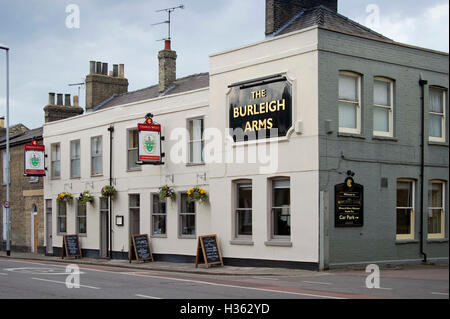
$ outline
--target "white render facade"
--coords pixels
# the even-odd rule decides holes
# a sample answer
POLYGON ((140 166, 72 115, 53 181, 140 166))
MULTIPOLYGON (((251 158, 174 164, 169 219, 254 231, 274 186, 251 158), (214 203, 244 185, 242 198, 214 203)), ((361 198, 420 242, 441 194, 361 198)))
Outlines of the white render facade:
POLYGON ((74 234, 79 232, 76 197, 87 189, 95 198, 94 205, 86 204, 86 234, 80 234, 81 247, 87 255, 101 256, 102 242, 100 194, 102 187, 110 183, 110 134, 107 128, 114 126, 112 145, 112 170, 113 184, 118 192, 112 203, 112 256, 127 258, 130 238, 130 195, 139 195, 139 233, 150 235, 153 254, 163 259, 194 260, 198 236, 217 234, 225 261, 249 263, 298 263, 309 268, 317 268, 319 263, 319 221, 318 84, 317 28, 313 27, 237 49, 212 55, 209 87, 108 108, 44 125, 44 140, 48 155, 44 190, 47 207, 47 225, 51 225, 51 246, 46 241, 47 253, 62 247, 63 234, 74 234), (176 163, 170 158, 179 156, 171 153, 175 146, 187 145, 186 141, 174 139, 179 128, 186 130, 190 119, 203 119, 204 128, 217 128, 222 134, 220 145, 225 145, 224 131, 228 126, 228 111, 227 96, 229 84, 269 76, 274 74, 283 74, 292 86, 292 126, 286 137, 251 143, 237 143, 230 148, 234 152, 275 144, 278 148, 274 169, 265 172, 262 164, 216 162, 192 165, 186 162, 176 163), (137 170, 128 170, 128 131, 135 129, 148 113, 152 113, 155 121, 162 125, 163 147, 166 157, 162 166, 143 166, 137 170), (282 177, 290 189, 290 236, 275 236, 271 214, 272 208, 271 202, 274 182, 282 177), (180 227, 181 194, 195 186, 202 186, 209 194, 209 204, 195 203, 195 234, 183 237, 180 227), (236 229, 236 185, 242 181, 251 183, 253 204, 251 210, 252 230, 250 236, 238 236, 236 229), (177 193, 177 201, 167 199, 166 214, 166 234, 152 235, 152 208, 154 196, 163 185, 170 185, 177 193), (102 136, 102 173, 92 177, 91 139, 102 136), (75 140, 80 140, 80 177, 71 178, 71 143, 75 140), (60 211, 56 199, 62 191, 74 194, 73 204, 67 205, 66 220, 60 211), (58 155, 51 154, 54 146, 60 144, 60 178, 52 176, 52 160, 58 159, 58 155), (116 216, 124 216, 124 226, 116 226, 116 216), (61 221, 66 222, 66 228, 58 229, 61 221))

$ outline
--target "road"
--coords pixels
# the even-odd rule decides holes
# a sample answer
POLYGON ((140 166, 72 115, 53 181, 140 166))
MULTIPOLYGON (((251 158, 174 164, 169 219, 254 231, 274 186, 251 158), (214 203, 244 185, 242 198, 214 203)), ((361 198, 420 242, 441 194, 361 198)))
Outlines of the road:
POLYGON ((66 265, 40 261, 29 261, 10 259, 0 259, 0 299, 169 299, 232 299, 236 300, 293 299, 377 299, 381 298, 394 299, 449 299, 448 267, 422 267, 400 270, 380 270, 380 289, 367 289, 366 284, 367 274, 363 271, 355 271, 311 272, 301 276, 225 276, 192 274, 121 268, 102 266, 80 265, 79 288, 67 288, 66 279, 71 284, 76 283, 66 270, 66 265))

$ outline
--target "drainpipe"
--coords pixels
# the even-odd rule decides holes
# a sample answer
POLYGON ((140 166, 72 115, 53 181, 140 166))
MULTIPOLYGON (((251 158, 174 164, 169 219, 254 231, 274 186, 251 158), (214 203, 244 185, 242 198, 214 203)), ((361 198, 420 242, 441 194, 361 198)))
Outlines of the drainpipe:
POLYGON ((422 73, 420 76, 419 84, 421 87, 421 171, 420 176, 421 180, 420 182, 421 186, 420 193, 420 208, 421 212, 420 217, 420 253, 423 257, 423 262, 426 263, 427 261, 427 255, 424 251, 424 240, 423 229, 424 225, 423 221, 424 217, 424 203, 423 199, 424 195, 424 188, 425 178, 424 174, 425 168, 425 118, 424 120, 425 112, 425 87, 428 83, 428 81, 423 79, 422 73))
MULTIPOLYGON (((109 182, 110 186, 113 186, 112 164, 113 162, 112 158, 113 150, 113 137, 114 127, 112 124, 108 129, 108 130, 110 134, 110 156, 109 154, 110 163, 109 168, 110 166, 110 171, 109 176, 110 174, 109 182)), ((109 258, 112 259, 112 198, 110 195, 109 200, 109 258)))

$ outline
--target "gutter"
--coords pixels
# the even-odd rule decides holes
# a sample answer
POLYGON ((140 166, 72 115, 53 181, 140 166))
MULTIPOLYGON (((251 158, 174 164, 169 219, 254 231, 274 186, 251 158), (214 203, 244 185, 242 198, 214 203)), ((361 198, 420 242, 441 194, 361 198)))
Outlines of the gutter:
POLYGON ((420 207, 421 211, 420 216, 420 253, 423 257, 423 262, 426 263, 427 261, 427 255, 424 251, 424 199, 423 201, 424 193, 424 186, 425 180, 424 176, 425 166, 425 121, 424 117, 425 113, 425 87, 428 83, 428 81, 423 79, 422 73, 420 76, 419 84, 421 87, 421 171, 420 176, 421 180, 420 182, 421 186, 420 193, 420 207))

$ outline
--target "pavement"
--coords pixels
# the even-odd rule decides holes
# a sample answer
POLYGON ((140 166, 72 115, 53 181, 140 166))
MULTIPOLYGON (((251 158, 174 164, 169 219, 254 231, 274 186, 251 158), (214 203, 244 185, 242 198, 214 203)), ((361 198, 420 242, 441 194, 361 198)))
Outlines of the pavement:
MULTIPOLYGON (((6 256, 6 251, 0 251, 0 259, 12 259, 70 264, 96 265, 121 268, 158 271, 181 273, 228 276, 287 276, 304 277, 319 276, 325 273, 348 271, 365 271, 364 267, 356 266, 322 272, 299 269, 276 268, 268 267, 248 267, 226 266, 223 267, 214 265, 207 268, 203 265, 198 265, 197 269, 194 263, 184 263, 166 262, 160 261, 140 263, 133 261, 130 264, 128 260, 118 260, 100 259, 84 258, 80 259, 68 258, 64 258, 24 252, 12 252, 10 257, 6 256)), ((399 265, 382 267, 385 269, 396 270, 404 270, 422 268, 431 268, 436 266, 433 264, 421 264, 417 265, 399 265)), ((448 264, 435 267, 448 267, 448 264)))

